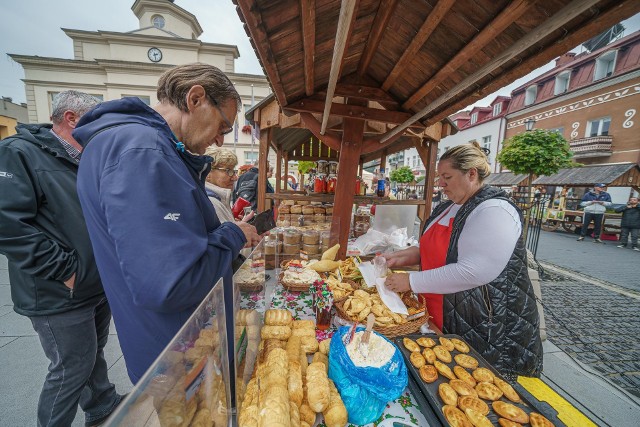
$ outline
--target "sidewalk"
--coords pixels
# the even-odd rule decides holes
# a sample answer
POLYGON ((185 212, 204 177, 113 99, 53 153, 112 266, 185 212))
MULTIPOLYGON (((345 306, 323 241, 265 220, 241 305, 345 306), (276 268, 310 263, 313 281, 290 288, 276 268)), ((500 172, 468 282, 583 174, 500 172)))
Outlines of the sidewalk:
MULTIPOLYGON (((6 257, 0 256, 0 379, 0 418, 2 425, 19 427, 34 425, 38 397, 42 383, 47 371, 47 364, 36 335, 28 319, 18 315, 13 311, 10 298, 6 257)), ((578 343, 564 343, 565 337, 561 332, 562 328, 556 324, 550 314, 546 314, 549 338, 544 344, 544 372, 542 380, 557 393, 563 397, 598 425, 621 427, 637 425, 637 419, 640 414, 640 402, 610 382, 591 372, 593 366, 572 360, 570 354, 579 360, 581 351, 578 343)), ((542 283, 543 300, 551 312, 558 314, 572 327, 583 326, 579 333, 583 340, 587 338, 590 330, 607 336, 616 331, 612 345, 640 347, 634 333, 625 337, 618 328, 623 321, 616 322, 608 329, 596 328, 592 319, 582 322, 582 316, 587 309, 583 299, 575 300, 573 304, 566 304, 568 296, 563 293, 578 289, 585 297, 598 291, 594 304, 604 298, 617 298, 615 292, 584 282, 562 279, 542 283)), ((131 388, 115 331, 113 327, 106 349, 106 358, 110 367, 110 378, 120 393, 126 392, 131 388)), ((563 419, 570 426, 584 426, 581 420, 563 419)), ((82 426, 84 420, 80 411, 72 426, 82 426)), ((634 362, 636 374, 640 369, 640 357, 636 357, 634 362)), ((630 319, 632 315, 631 306, 627 314, 630 319)), ((596 336, 587 340, 600 339, 596 336)), ((629 323, 630 329, 636 323, 629 323)))

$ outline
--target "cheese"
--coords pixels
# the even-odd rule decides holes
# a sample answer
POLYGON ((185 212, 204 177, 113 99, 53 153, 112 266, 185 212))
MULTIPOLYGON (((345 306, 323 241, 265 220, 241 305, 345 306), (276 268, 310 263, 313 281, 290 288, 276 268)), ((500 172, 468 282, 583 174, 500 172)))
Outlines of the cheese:
POLYGON ((364 331, 360 331, 355 334, 353 341, 346 346, 348 354, 355 366, 362 367, 381 367, 390 361, 395 352, 395 347, 390 343, 375 333, 372 333, 370 339, 368 356, 365 358, 363 354, 360 352, 359 347, 364 331))

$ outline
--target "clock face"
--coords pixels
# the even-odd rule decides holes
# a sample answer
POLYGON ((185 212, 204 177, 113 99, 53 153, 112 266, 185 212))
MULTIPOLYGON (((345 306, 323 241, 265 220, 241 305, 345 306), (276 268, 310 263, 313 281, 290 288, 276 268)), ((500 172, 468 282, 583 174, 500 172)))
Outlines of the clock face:
POLYGON ((148 50, 148 57, 150 61, 155 62, 160 62, 162 59, 162 53, 160 49, 153 47, 148 50))

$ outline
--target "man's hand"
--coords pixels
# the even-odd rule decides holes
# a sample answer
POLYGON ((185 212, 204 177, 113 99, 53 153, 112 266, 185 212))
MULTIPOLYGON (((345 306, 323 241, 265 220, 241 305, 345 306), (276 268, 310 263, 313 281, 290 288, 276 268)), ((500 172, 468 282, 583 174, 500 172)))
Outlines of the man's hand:
POLYGON ((402 292, 409 291, 411 290, 409 278, 409 274, 403 273, 395 273, 388 276, 387 277, 385 282, 385 286, 390 290, 397 293, 402 292))
POLYGON ((70 278, 65 281, 64 282, 65 286, 66 286, 70 289, 74 289, 76 274, 77 273, 73 273, 73 274, 70 278))
POLYGON ((236 221, 235 223, 242 231, 247 241, 244 247, 252 247, 257 245, 261 241, 261 236, 257 232, 256 228, 254 226, 243 221, 236 221))

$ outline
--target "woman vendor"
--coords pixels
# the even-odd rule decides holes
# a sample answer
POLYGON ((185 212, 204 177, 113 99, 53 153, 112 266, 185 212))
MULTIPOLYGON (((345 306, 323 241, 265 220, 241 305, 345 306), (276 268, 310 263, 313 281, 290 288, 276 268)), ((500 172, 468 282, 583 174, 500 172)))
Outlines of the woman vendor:
POLYGON ((428 220, 418 248, 414 247, 394 253, 384 254, 389 267, 409 266, 420 263, 422 271, 408 274, 393 274, 387 277, 386 286, 396 292, 411 290, 425 295, 429 312, 434 322, 444 333, 460 335, 501 373, 511 379, 518 375, 539 377, 542 369, 542 347, 539 331, 539 318, 533 289, 528 275, 525 245, 522 234, 522 215, 503 190, 482 184, 491 171, 486 156, 477 142, 452 147, 441 157, 438 166, 439 185, 449 200, 439 205, 428 220))

